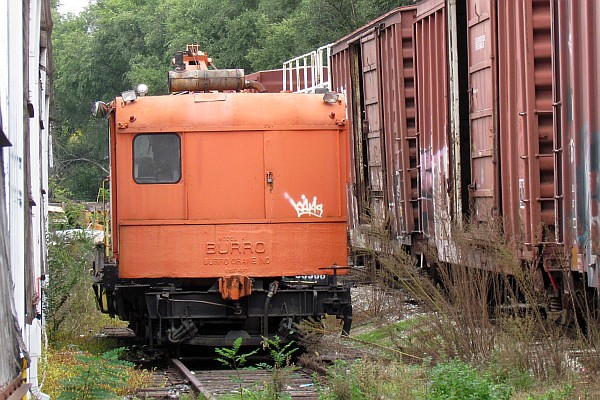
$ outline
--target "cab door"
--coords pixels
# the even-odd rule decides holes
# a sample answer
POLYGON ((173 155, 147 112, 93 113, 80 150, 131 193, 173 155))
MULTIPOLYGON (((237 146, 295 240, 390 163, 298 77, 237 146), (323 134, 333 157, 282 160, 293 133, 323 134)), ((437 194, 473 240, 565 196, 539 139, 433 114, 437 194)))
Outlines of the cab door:
POLYGON ((187 148, 186 173, 188 177, 188 220, 249 220, 265 218, 263 144, 263 131, 235 131, 233 132, 192 132, 187 134, 187 148))
POLYGON ((338 130, 316 131, 265 131, 264 142, 265 175, 264 173, 266 217, 269 220, 316 220, 343 216, 340 182, 346 178, 341 176, 340 165, 340 134, 338 130))

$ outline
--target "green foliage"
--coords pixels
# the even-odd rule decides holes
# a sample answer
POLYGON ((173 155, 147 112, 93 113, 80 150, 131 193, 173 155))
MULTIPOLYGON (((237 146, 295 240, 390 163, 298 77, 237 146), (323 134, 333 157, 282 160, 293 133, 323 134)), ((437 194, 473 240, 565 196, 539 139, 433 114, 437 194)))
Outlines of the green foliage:
POLYGON ((98 356, 86 354, 79 354, 75 356, 76 360, 80 362, 80 370, 74 375, 61 381, 64 389, 58 397, 59 400, 98 399, 112 399, 116 397, 116 390, 125 387, 128 377, 128 370, 135 364, 118 359, 119 355, 125 348, 116 348, 98 356))
POLYGON ((242 338, 237 338, 231 348, 215 348, 215 352, 220 356, 215 359, 235 371, 236 375, 231 377, 232 382, 239 384, 239 395, 240 399, 244 399, 244 395, 247 391, 242 386, 243 379, 241 379, 240 370, 246 365, 248 358, 258 353, 259 349, 256 349, 248 353, 244 353, 240 354, 240 350, 242 343, 242 338))
POLYGON ((560 389, 548 389, 545 393, 536 395, 532 395, 528 396, 527 400, 565 400, 573 398, 574 390, 573 385, 568 384, 560 389))
POLYGON ((65 204, 64 210, 68 221, 68 228, 80 228, 84 227, 85 223, 85 208, 83 204, 70 202, 65 204))
POLYGON ((284 368, 292 364, 292 356, 298 349, 297 347, 293 347, 295 344, 295 342, 291 341, 284 345, 278 335, 272 338, 264 338, 262 343, 263 345, 263 349, 268 351, 270 356, 274 362, 273 366, 269 366, 268 369, 279 369, 284 368))
POLYGON ((244 367, 248 360, 248 358, 256 354, 260 349, 256 349, 248 353, 239 354, 243 339, 238 337, 231 348, 221 347, 223 348, 215 348, 215 352, 221 357, 215 359, 223 364, 223 365, 235 370, 238 370, 244 367))
POLYGON ((513 391, 512 387, 501 383, 497 383, 487 374, 481 374, 473 367, 459 360, 454 360, 447 362, 438 364, 432 370, 429 385, 428 399, 434 400, 439 399, 453 399, 494 400, 509 399, 513 391))
POLYGON ((364 395, 358 385, 355 375, 352 373, 351 366, 347 361, 341 360, 335 360, 332 366, 327 371, 327 376, 329 384, 329 391, 321 394, 320 398, 327 399, 334 399, 349 400, 353 399, 364 398, 364 395))
POLYGON ((236 339, 232 348, 216 348, 215 350, 220 357, 216 359, 224 365, 233 369, 237 374, 231 377, 233 383, 238 383, 239 387, 238 395, 240 399, 278 399, 289 398, 289 396, 283 392, 288 375, 297 368, 292 363, 292 355, 299 349, 293 346, 295 342, 290 342, 283 344, 281 340, 277 335, 272 338, 263 338, 263 350, 267 351, 272 360, 273 364, 261 363, 255 366, 245 367, 249 357, 258 353, 261 349, 255 349, 247 353, 240 354, 240 350, 242 342, 241 338, 236 339), (241 369, 267 369, 272 371, 271 376, 269 381, 263 383, 263 390, 251 390, 242 386, 241 369))
POLYGON ((46 316, 48 336, 51 342, 58 340, 59 332, 65 323, 68 327, 64 331, 69 332, 69 328, 81 323, 92 312, 96 312, 88 280, 90 275, 86 272, 90 266, 90 260, 92 256, 93 243, 90 239, 79 235, 67 238, 56 233, 50 233, 48 240, 48 253, 49 281, 46 287, 44 301, 44 312, 46 316))
POLYGON ((327 369, 328 387, 320 390, 320 398, 325 400, 342 399, 346 400, 361 399, 419 399, 424 398, 424 388, 423 379, 418 368, 414 368, 398 363, 388 363, 363 360, 359 359, 351 363, 339 360, 327 369))
POLYGON ((424 380, 419 368, 411 367, 395 362, 389 363, 363 360, 359 359, 351 363, 343 360, 337 360, 327 371, 328 388, 320 388, 320 398, 324 400, 383 399, 403 399, 424 398, 424 380))
POLYGON ((295 342, 291 341, 284 345, 283 346, 279 336, 275 336, 272 338, 263 338, 263 349, 269 352, 269 354, 273 362, 273 365, 264 366, 265 368, 271 370, 272 373, 270 381, 265 383, 264 391, 266 392, 267 398, 274 399, 282 399, 286 378, 296 367, 292 364, 292 356, 298 349, 297 347, 293 347, 295 342))
POLYGON ((92 279, 89 272, 94 258, 94 242, 83 230, 74 230, 70 229, 84 224, 83 206, 76 203, 65 203, 66 218, 54 223, 52 227, 68 230, 51 231, 47 236, 48 258, 48 278, 44 285, 43 308, 46 319, 46 326, 49 340, 51 344, 59 348, 67 344, 80 343, 89 340, 89 332, 97 332, 104 326, 114 326, 115 322, 97 309, 95 298, 91 289, 92 279))
POLYGON ((53 78, 55 97, 53 104, 55 166, 53 176, 59 186, 69 191, 75 199, 93 200, 101 181, 108 174, 108 149, 107 128, 105 122, 92 120, 89 111, 91 103, 98 100, 109 101, 123 91, 144 83, 148 85, 150 94, 165 94, 167 86, 167 72, 173 52, 186 48, 186 44, 199 44, 202 50, 210 54, 218 68, 243 68, 249 73, 258 70, 280 68, 283 61, 333 41, 397 6, 412 2, 408 0, 243 0, 191 0, 184 2, 176 0, 98 0, 89 4, 81 14, 64 16, 54 13, 53 41, 54 71, 53 78))

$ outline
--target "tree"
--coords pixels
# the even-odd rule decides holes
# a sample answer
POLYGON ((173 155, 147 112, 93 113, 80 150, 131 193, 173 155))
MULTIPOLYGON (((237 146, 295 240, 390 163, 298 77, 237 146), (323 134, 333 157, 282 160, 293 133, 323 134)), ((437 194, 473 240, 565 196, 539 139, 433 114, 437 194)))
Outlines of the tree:
POLYGON ((108 171, 108 141, 106 123, 92 119, 89 112, 90 106, 96 100, 109 101, 124 90, 132 89, 140 83, 148 84, 150 94, 166 94, 167 73, 173 53, 189 44, 199 44, 202 50, 210 54, 218 68, 243 68, 248 73, 266 69, 280 68, 284 61, 332 42, 385 12, 408 1, 396 0, 191 0, 184 2, 176 0, 97 0, 78 15, 59 16, 54 10, 53 48, 55 61, 54 81, 55 99, 53 103, 55 167, 53 173, 58 186, 72 193, 75 198, 94 201, 98 188, 108 171))

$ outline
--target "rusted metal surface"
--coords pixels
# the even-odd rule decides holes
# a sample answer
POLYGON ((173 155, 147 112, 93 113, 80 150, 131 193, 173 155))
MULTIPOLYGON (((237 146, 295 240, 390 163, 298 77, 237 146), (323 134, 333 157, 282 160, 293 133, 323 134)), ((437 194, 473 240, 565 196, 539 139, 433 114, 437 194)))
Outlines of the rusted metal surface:
POLYGON ((392 238, 410 241, 410 235, 417 225, 418 157, 415 124, 415 114, 412 28, 416 7, 401 7, 390 12, 337 41, 333 46, 331 66, 333 73, 333 89, 346 93, 348 100, 348 114, 351 120, 352 172, 353 190, 349 193, 350 225, 352 229, 365 223, 375 227, 390 224, 392 238))
POLYGON ((206 92, 216 90, 235 90, 239 91, 245 88, 245 78, 244 71, 239 69, 226 69, 222 70, 185 70, 181 71, 173 70, 169 71, 169 78, 168 83, 170 92, 194 91, 199 92, 206 92))
MULTIPOLYGON (((260 71, 246 75, 246 79, 260 82, 267 88, 268 93, 278 93, 285 90, 283 82, 284 73, 284 69, 275 69, 273 70, 260 71)), ((325 65, 320 72, 322 78, 320 82, 313 82, 312 75, 309 75, 306 83, 302 74, 300 76, 300 83, 303 88, 310 87, 308 88, 313 88, 319 85, 323 85, 329 82, 329 69, 325 65)), ((297 75, 296 70, 292 70, 291 75, 293 80, 296 81, 296 77, 297 75)), ((289 77, 289 71, 287 76, 289 77)), ((332 90, 334 89, 328 88, 332 90)))
POLYGON ((0 400, 15 400, 24 398, 27 394, 29 389, 32 385, 29 383, 24 383, 23 378, 20 376, 10 382, 0 390, 0 400))
POLYGON ((522 251, 522 255, 527 258, 532 257, 535 246, 559 242, 556 232, 556 222, 560 199, 555 179, 560 172, 555 161, 559 153, 555 151, 561 146, 555 143, 552 79, 552 43, 550 31, 550 1, 543 0, 527 2, 498 2, 499 81, 506 84, 499 84, 500 108, 500 142, 502 157, 502 188, 504 224, 508 237, 515 239, 522 251))
POLYGON ((419 230, 418 205, 418 156, 416 130, 416 118, 413 32, 412 27, 416 13, 415 8, 403 8, 395 17, 392 23, 386 23, 385 29, 379 29, 379 41, 381 80, 380 90, 382 101, 381 109, 383 120, 386 167, 386 183, 385 194, 393 236, 409 242, 411 233, 419 230))
POLYGON ((207 400, 211 400, 215 398, 203 385, 201 381, 179 360, 175 359, 171 359, 171 363, 177 368, 184 377, 190 381, 190 383, 196 392, 202 394, 207 400))
POLYGON ((598 261, 600 238, 599 200, 600 192, 600 104, 600 83, 597 70, 600 63, 600 52, 597 45, 598 31, 600 24, 600 8, 595 0, 565 1, 553 0, 555 52, 559 58, 559 74, 554 77, 560 89, 555 100, 560 109, 561 151, 564 155, 560 161, 566 170, 562 176, 565 210, 562 220, 566 247, 571 253, 571 269, 588 273, 588 285, 596 288, 600 286, 598 275, 598 261))
MULTIPOLYGON (((419 141, 421 189, 421 221, 424 234, 442 241, 445 234, 439 229, 444 229, 448 214, 450 201, 447 190, 451 172, 449 168, 449 136, 448 74, 447 32, 446 25, 447 20, 445 2, 441 0, 430 0, 419 3, 417 10, 417 19, 414 27, 415 37, 415 65, 417 85, 417 129, 419 141)), ((438 242, 438 250, 442 250, 438 242)))
POLYGON ((283 83, 283 69, 275 69, 271 70, 260 71, 246 75, 246 79, 259 82, 263 84, 269 93, 278 93, 282 91, 283 83))
POLYGON ((491 0, 469 0, 467 4, 469 72, 469 116, 471 143, 471 163, 472 179, 470 185, 471 204, 473 208, 473 215, 477 221, 488 221, 498 209, 500 200, 499 181, 498 144, 497 93, 498 89, 496 56, 496 2, 491 0))

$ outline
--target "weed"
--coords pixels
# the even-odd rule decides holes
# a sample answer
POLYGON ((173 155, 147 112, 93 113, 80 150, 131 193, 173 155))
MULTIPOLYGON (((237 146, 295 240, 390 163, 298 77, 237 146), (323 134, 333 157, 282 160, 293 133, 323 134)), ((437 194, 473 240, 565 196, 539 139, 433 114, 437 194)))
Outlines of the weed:
MULTIPOLYGON (((90 341, 90 337, 104 326, 111 325, 125 326, 126 322, 118 322, 108 316, 98 311, 91 286, 92 282, 89 272, 94 253, 93 241, 85 234, 74 233, 68 236, 62 235, 57 232, 51 232, 47 237, 48 249, 48 278, 44 284, 43 308, 46 319, 46 328, 50 344, 56 348, 61 348, 67 345, 76 344, 87 348, 86 342, 98 350, 85 349, 94 353, 108 350, 104 343, 90 341)), ((115 348, 114 343, 108 343, 109 348, 115 348)))
POLYGON ((77 367, 71 371, 71 375, 63 380, 59 381, 62 387, 62 391, 57 398, 59 399, 79 400, 77 399, 103 398, 107 399, 116 397, 119 389, 126 389, 129 376, 127 371, 133 367, 133 363, 121 360, 117 357, 125 348, 116 348, 98 356, 82 353, 76 354, 74 357, 77 367))
POLYGON ((527 400, 565 400, 573 398, 574 392, 574 388, 572 385, 568 384, 559 389, 549 389, 545 392, 541 394, 535 394, 527 396, 527 400))
POLYGON ((277 335, 272 338, 263 338, 263 350, 267 351, 272 360, 273 364, 261 363, 255 366, 245 367, 248 358, 258 353, 260 349, 253 350, 248 353, 241 354, 240 350, 242 342, 241 338, 236 339, 232 348, 216 348, 215 351, 221 356, 216 359, 220 362, 235 371, 236 375, 231 378, 233 382, 239 384, 239 390, 238 394, 240 399, 278 399, 289 398, 289 396, 283 393, 286 381, 290 373, 296 368, 292 363, 292 356, 299 348, 293 347, 294 342, 283 344, 277 335), (243 381, 241 375, 242 369, 264 369, 272 371, 270 380, 263 382, 263 390, 250 390, 242 386, 243 381))
POLYGON ((496 400, 509 399, 513 390, 511 386, 501 383, 497 383, 487 374, 481 374, 473 367, 459 360, 453 360, 448 362, 438 364, 432 370, 430 380, 428 387, 428 399, 435 400, 439 399, 490 400, 496 400))
POLYGON ((237 374, 231 378, 233 382, 238 384, 239 388, 239 398, 243 399, 246 391, 244 389, 242 385, 243 381, 241 377, 240 370, 246 365, 248 358, 256 354, 261 349, 256 349, 248 353, 239 354, 243 339, 238 337, 231 348, 222 347, 220 348, 215 348, 215 352, 221 357, 216 358, 217 361, 230 368, 237 374))
POLYGON ((411 367, 395 362, 387 363, 379 361, 359 360, 351 363, 341 360, 336 360, 333 365, 328 368, 327 374, 328 388, 318 387, 321 400, 381 399, 395 398, 400 399, 423 398, 424 392, 423 376, 418 368, 411 367))
POLYGON ((291 346, 295 345, 293 341, 286 344, 282 345, 280 338, 277 335, 272 338, 264 338, 262 343, 264 350, 268 351, 273 362, 273 366, 263 364, 259 366, 272 371, 270 382, 265 382, 265 390, 269 398, 280 399, 284 390, 286 380, 291 372, 297 368, 292 363, 292 356, 299 348, 291 346))

